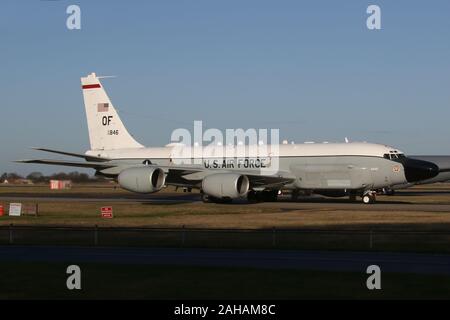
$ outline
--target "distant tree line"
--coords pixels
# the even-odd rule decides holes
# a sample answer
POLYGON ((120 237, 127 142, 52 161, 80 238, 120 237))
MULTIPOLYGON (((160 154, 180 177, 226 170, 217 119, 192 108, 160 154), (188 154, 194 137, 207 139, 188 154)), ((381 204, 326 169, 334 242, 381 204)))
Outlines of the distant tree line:
POLYGON ((3 173, 0 177, 0 184, 6 180, 10 182, 13 182, 18 180, 25 179, 32 181, 34 183, 47 183, 51 180, 70 180, 75 183, 79 183, 102 182, 107 180, 102 177, 98 177, 94 176, 92 177, 85 173, 82 173, 75 171, 68 173, 61 172, 59 173, 55 173, 47 176, 40 172, 33 172, 29 174, 25 177, 16 173, 3 173))

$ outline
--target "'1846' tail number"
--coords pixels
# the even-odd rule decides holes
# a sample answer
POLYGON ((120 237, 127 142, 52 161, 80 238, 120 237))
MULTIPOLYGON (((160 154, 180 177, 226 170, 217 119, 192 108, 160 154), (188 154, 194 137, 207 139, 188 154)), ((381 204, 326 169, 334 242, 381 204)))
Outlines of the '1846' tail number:
POLYGON ((119 135, 119 130, 108 130, 107 133, 109 135, 119 135))

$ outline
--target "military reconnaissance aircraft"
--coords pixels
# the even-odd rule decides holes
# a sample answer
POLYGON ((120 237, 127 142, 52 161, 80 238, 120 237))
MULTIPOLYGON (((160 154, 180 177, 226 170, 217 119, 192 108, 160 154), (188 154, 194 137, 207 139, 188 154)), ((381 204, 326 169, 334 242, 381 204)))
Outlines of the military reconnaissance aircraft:
POLYGON ((412 183, 432 178, 439 174, 439 167, 431 162, 407 157, 401 150, 384 145, 367 143, 286 144, 266 145, 262 152, 260 146, 228 146, 219 145, 210 147, 209 151, 213 156, 196 158, 195 146, 183 146, 171 144, 164 147, 146 148, 135 140, 129 133, 123 124, 96 74, 92 73, 81 80, 91 148, 84 154, 73 153, 44 148, 36 148, 40 150, 83 159, 85 161, 43 160, 19 160, 18 162, 93 168, 96 174, 116 179, 122 188, 136 193, 153 193, 159 191, 166 185, 201 189, 203 201, 222 202, 245 197, 252 201, 267 201, 276 200, 279 190, 292 190, 294 194, 299 191, 335 196, 348 196, 354 200, 359 195, 366 204, 375 202, 376 190, 412 183), (216 155, 230 154, 229 148, 236 157, 222 159, 216 155), (275 171, 267 170, 275 161, 277 166, 275 171), (185 154, 194 155, 184 159, 185 154), (244 153, 236 152, 242 149, 244 153))

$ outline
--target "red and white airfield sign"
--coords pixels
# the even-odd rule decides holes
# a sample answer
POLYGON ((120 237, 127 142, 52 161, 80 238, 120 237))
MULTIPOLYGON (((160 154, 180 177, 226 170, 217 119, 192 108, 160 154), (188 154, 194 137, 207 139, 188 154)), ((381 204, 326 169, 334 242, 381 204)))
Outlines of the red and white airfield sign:
POLYGON ((102 207, 101 210, 101 217, 104 218, 113 218, 113 208, 110 206, 106 206, 108 207, 102 207))

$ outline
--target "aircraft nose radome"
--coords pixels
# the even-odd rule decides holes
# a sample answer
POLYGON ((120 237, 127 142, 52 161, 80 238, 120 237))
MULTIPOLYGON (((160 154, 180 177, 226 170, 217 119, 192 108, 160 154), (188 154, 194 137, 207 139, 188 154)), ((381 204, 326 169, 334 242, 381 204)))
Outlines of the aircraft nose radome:
POLYGON ((405 175, 408 182, 416 182, 424 180, 430 179, 438 175, 439 171, 439 167, 435 164, 431 162, 421 160, 406 158, 403 163, 405 171, 405 175))

